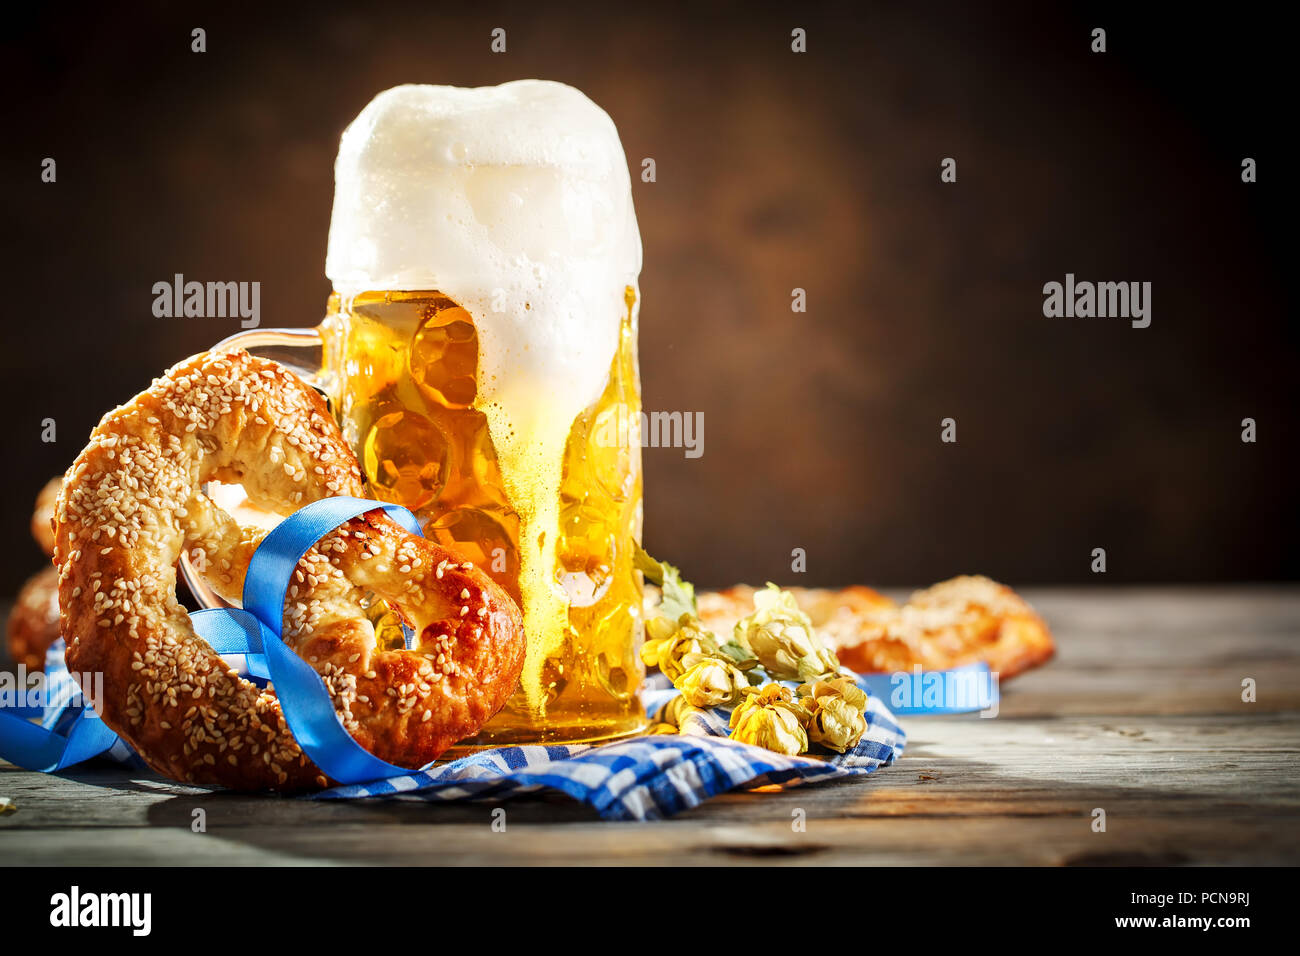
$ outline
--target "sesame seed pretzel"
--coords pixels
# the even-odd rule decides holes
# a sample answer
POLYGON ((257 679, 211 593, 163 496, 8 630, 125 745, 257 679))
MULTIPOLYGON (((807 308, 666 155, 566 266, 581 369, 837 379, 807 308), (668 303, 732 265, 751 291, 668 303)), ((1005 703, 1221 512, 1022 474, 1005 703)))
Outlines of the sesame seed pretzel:
MULTIPOLYGON (((57 573, 53 566, 48 565, 27 580, 15 600, 6 623, 8 652, 13 661, 23 665, 29 673, 43 671, 46 651, 59 637, 59 613, 57 595, 57 573)), ((31 520, 33 538, 47 555, 53 556, 54 544, 52 519, 55 503, 62 479, 57 477, 47 482, 38 495, 31 520)))
POLYGON ((24 666, 28 673, 43 672, 46 652, 59 636, 59 616, 57 596, 57 575, 54 567, 47 567, 28 579, 16 598, 6 623, 8 650, 13 661, 24 666))
MULTIPOLYGON (((97 706, 103 720, 159 772, 181 781, 243 789, 300 790, 330 783, 293 740, 275 693, 240 677, 200 638, 175 596, 176 562, 185 550, 218 594, 238 598, 249 561, 266 531, 241 526, 202 493, 205 482, 241 483, 252 502, 283 515, 326 496, 366 496, 358 463, 318 393, 277 364, 235 349, 196 355, 171 369, 133 400, 104 416, 67 474, 55 510, 55 538, 61 618, 70 671, 105 675, 97 706)), ((322 539, 298 564, 284 605, 283 640, 322 676, 344 725, 356 741, 386 762, 419 767, 478 730, 505 703, 520 676, 525 647, 520 609, 488 576, 440 545, 405 531, 378 509, 353 519, 322 539), (368 591, 391 603, 416 632, 413 650, 381 649, 362 607, 368 591)))
POLYGON ((61 486, 62 478, 56 476, 48 481, 41 489, 35 503, 31 520, 31 529, 33 537, 44 553, 48 556, 52 556, 54 551, 54 543, 52 519, 55 504, 61 486))
MULTIPOLYGON (((800 608, 807 613, 825 644, 835 652, 841 664, 862 673, 952 669, 983 661, 1004 680, 1047 662, 1055 652, 1053 638, 1044 620, 1011 589, 983 576, 958 576, 916 593, 902 606, 869 588, 860 585, 839 589, 790 587, 800 608)), ((734 624, 752 610, 755 589, 741 584, 718 592, 700 592, 698 599, 700 617, 715 633, 730 634, 734 624)))

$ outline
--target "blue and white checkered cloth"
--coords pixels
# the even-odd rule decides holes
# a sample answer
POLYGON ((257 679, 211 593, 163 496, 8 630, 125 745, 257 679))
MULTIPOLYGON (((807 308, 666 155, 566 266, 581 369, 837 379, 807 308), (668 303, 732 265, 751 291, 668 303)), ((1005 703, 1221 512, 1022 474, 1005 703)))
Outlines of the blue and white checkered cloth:
MULTIPOLYGON (((593 807, 604 819, 640 821, 670 817, 728 790, 772 784, 793 785, 866 774, 894 762, 902 754, 906 737, 887 707, 873 695, 866 710, 867 730, 855 750, 823 759, 806 756, 790 757, 728 739, 726 712, 717 710, 689 716, 678 734, 645 736, 607 744, 503 747, 476 753, 429 770, 373 783, 338 787, 313 795, 313 800, 384 796, 435 802, 455 800, 500 800, 542 790, 557 790, 593 807)), ((644 695, 648 713, 656 713, 677 691, 653 688, 655 678, 644 695)))
MULTIPOLYGON (((894 762, 903 752, 906 737, 886 705, 873 694, 866 710, 867 730, 855 750, 826 758, 786 756, 728 739, 727 712, 719 710, 689 715, 677 735, 651 735, 598 745, 533 745, 504 747, 478 752, 424 771, 369 783, 340 786, 311 795, 306 799, 392 798, 433 802, 471 800, 495 802, 544 790, 556 790, 593 807, 604 819, 641 821, 671 817, 725 791, 771 784, 790 786, 865 774, 894 762)), ((66 706, 79 691, 63 665, 61 643, 47 658, 46 675, 51 696, 42 725, 51 728, 76 714, 66 706)), ((675 692, 659 674, 649 679, 642 697, 649 714, 657 714, 675 692)), ((144 763, 120 739, 105 756, 139 769, 144 763)))

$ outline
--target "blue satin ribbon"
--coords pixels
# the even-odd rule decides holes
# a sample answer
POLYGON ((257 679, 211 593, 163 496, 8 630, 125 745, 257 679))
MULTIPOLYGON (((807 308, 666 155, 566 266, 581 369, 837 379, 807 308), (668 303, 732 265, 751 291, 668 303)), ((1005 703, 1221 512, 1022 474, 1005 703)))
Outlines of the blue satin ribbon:
POLYGON ((0 704, 0 755, 9 758, 10 751, 14 753, 13 762, 32 769, 54 772, 90 758, 111 748, 118 739, 90 707, 74 706, 73 702, 80 698, 81 691, 63 665, 64 645, 62 639, 56 639, 47 651, 45 672, 36 672, 37 687, 16 687, 20 700, 24 699, 34 690, 46 700, 44 705, 0 704), (61 701, 60 706, 51 706, 51 701, 61 701), (40 724, 32 724, 29 720, 39 720, 40 724))
POLYGON ((56 772, 108 751, 119 739, 90 708, 83 706, 69 727, 62 733, 31 722, 20 715, 35 708, 0 708, 0 757, 26 769, 44 772, 56 772))
POLYGON ((857 684, 884 702, 896 715, 957 714, 988 710, 997 706, 999 699, 999 688, 986 663, 979 662, 950 670, 917 670, 892 673, 871 673, 858 675, 857 684))
MULTIPOLYGON (((285 597, 298 561, 324 536, 356 516, 379 508, 413 534, 423 534, 418 521, 405 507, 346 496, 314 501, 286 519, 268 534, 255 552, 246 575, 242 609, 226 608, 201 610, 190 615, 195 631, 219 654, 244 655, 250 675, 273 681, 286 722, 301 748, 327 776, 342 783, 357 783, 408 774, 414 771, 382 761, 357 744, 342 725, 326 687, 316 671, 285 645, 280 637, 285 597)), ((33 707, 0 709, 0 757, 32 771, 56 772, 109 750, 118 739, 85 705, 65 733, 31 723, 24 716, 36 715, 33 707)))
POLYGON ((244 612, 238 616, 238 626, 249 636, 257 624, 268 677, 274 683, 288 727, 304 752, 329 777, 341 783, 356 783, 408 774, 414 771, 382 761, 354 741, 335 712, 333 701, 317 671, 280 641, 285 596, 298 561, 318 540, 348 520, 379 507, 412 534, 423 534, 414 514, 399 506, 355 498, 327 498, 302 508, 270 532, 253 555, 246 577, 243 595, 244 612))

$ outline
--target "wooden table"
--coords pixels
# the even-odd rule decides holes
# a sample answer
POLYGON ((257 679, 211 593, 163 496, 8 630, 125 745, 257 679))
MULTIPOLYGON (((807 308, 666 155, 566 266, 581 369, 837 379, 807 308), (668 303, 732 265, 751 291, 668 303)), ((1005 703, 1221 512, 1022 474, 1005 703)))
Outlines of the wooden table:
POLYGON ((0 815, 0 864, 175 864, 186 865, 540 863, 679 864, 1294 864, 1300 861, 1300 588, 1041 589, 1027 594, 1057 632, 1059 656, 1052 664, 1004 686, 999 717, 915 717, 906 719, 908 749, 899 763, 862 779, 783 791, 728 794, 666 823, 603 823, 587 808, 555 795, 507 802, 505 833, 492 830, 490 804, 432 805, 395 802, 314 802, 203 791, 101 765, 53 777, 0 765, 0 795, 14 800, 18 811, 0 815), (195 808, 206 811, 207 833, 191 832, 195 808), (1257 682, 1256 702, 1241 701, 1244 678, 1257 682), (1094 808, 1106 810, 1106 832, 1093 831, 1094 808), (803 833, 791 827, 797 810, 807 814, 803 833))

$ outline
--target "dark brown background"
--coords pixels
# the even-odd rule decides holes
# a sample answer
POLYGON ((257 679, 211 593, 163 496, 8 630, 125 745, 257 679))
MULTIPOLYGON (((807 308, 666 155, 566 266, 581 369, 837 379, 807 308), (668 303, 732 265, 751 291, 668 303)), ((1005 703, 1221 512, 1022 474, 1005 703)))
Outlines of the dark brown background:
POLYGON ((31 497, 46 477, 68 465, 97 418, 171 363, 238 329, 237 320, 153 318, 151 285, 171 277, 262 282, 262 325, 314 325, 329 290, 322 271, 339 132, 376 92, 404 81, 477 85, 536 75, 576 84, 613 115, 633 167, 654 156, 659 182, 633 185, 645 247, 641 356, 646 407, 705 412, 705 456, 687 461, 679 450, 646 450, 647 544, 705 585, 789 577, 790 549, 808 550, 808 583, 922 584, 963 571, 982 571, 1017 584, 1090 580, 1090 549, 1106 547, 1111 581, 1294 579, 1300 566, 1293 547, 1295 331, 1288 325, 1280 131, 1291 125, 1281 27, 1256 11, 1231 23, 1089 8, 722 4, 695 11, 661 3, 558 8, 533 5, 273 5, 234 12, 224 5, 18 8, 4 41, 4 275, 8 291, 0 397, 11 421, 4 474, 0 589, 9 594, 41 560, 25 529, 31 497), (1136 331, 1120 320, 1044 319, 1041 286, 1070 272, 1092 279, 1153 282, 1153 326, 1136 331), (1089 29, 1108 27, 1110 52, 1089 53, 1089 29), (1261 183, 1240 183, 1241 157, 1259 160, 1261 183), (940 444, 939 420, 957 418, 959 444, 940 444), (789 52, 791 27, 809 30, 809 53, 789 52), (489 30, 507 28, 508 54, 489 53, 489 30), (208 53, 189 53, 191 27, 208 29, 208 53), (42 157, 58 159, 58 184, 39 183, 42 157), (1259 443, 1240 443, 1242 417, 1259 420, 1259 443), (940 183, 939 161, 958 159, 958 184, 940 183), (790 290, 808 289, 808 314, 790 313, 790 290), (40 421, 57 419, 58 443, 41 444, 40 421))

